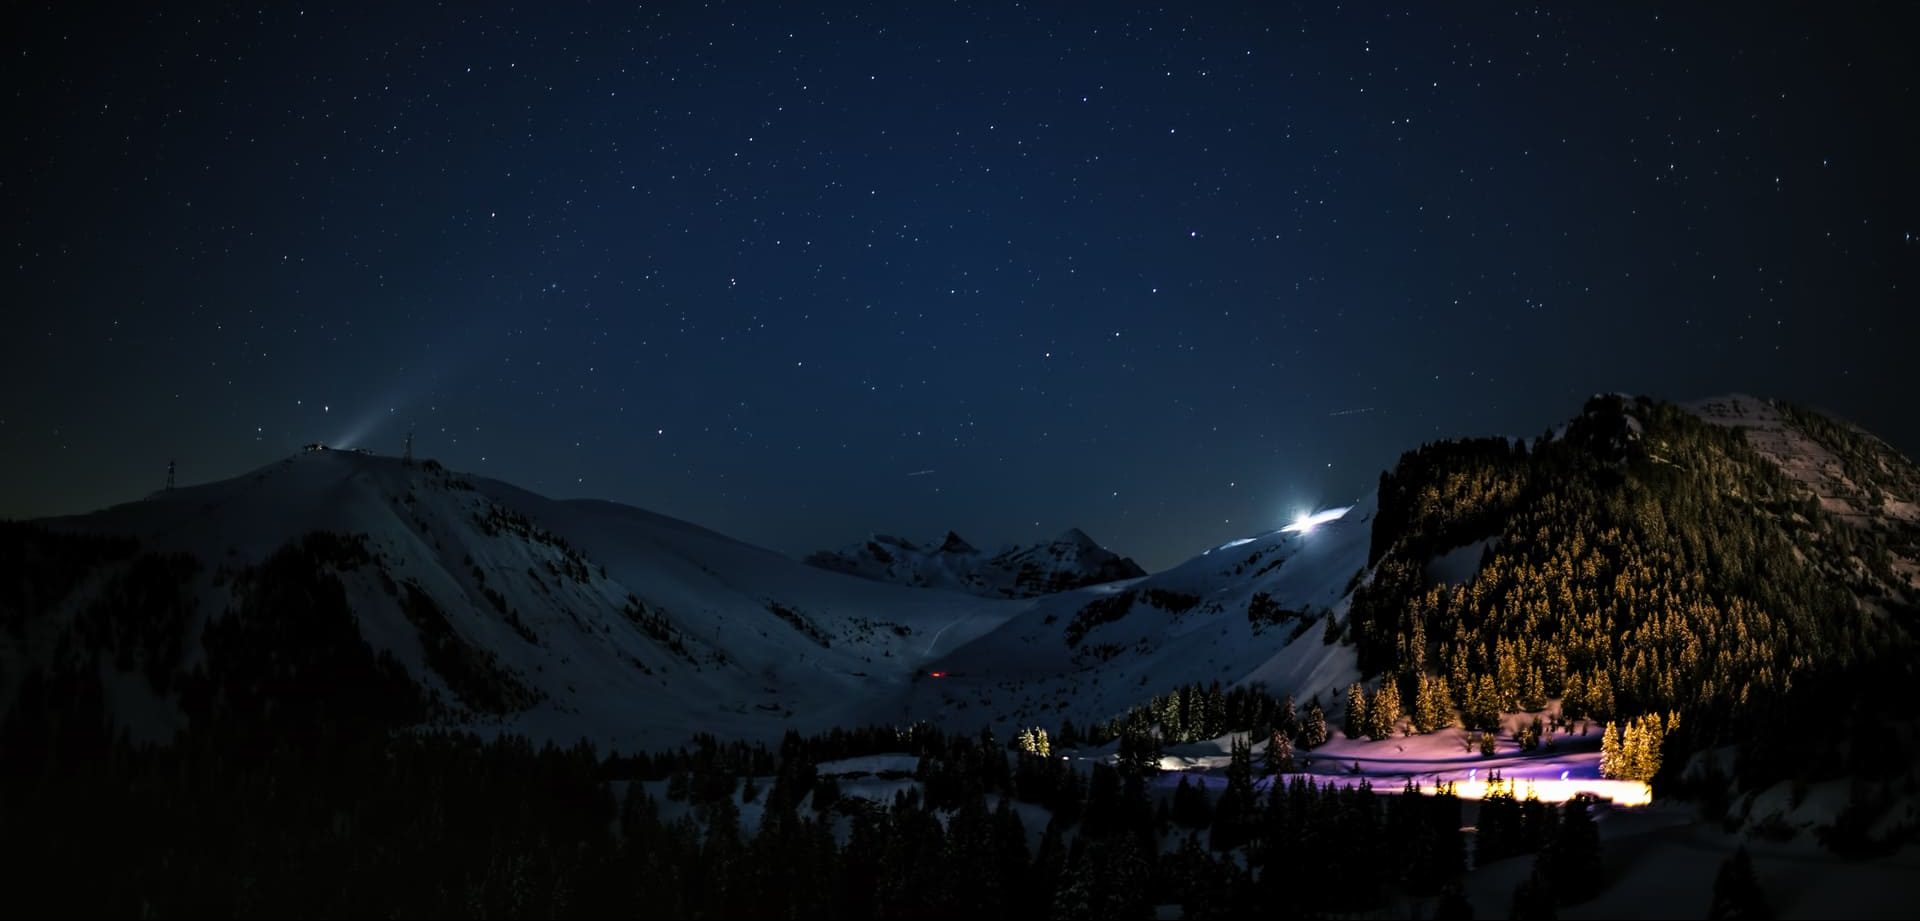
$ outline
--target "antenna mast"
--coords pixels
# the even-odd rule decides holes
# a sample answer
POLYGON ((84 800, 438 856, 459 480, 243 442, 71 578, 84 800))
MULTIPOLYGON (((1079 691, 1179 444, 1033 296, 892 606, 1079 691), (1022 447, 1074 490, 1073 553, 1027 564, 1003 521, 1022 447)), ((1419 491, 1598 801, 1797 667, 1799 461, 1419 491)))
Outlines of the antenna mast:
POLYGON ((414 433, 411 427, 406 436, 403 458, 403 465, 411 466, 413 462, 413 447, 414 433))
POLYGON ((167 467, 166 490, 173 490, 175 487, 175 461, 170 458, 167 467))

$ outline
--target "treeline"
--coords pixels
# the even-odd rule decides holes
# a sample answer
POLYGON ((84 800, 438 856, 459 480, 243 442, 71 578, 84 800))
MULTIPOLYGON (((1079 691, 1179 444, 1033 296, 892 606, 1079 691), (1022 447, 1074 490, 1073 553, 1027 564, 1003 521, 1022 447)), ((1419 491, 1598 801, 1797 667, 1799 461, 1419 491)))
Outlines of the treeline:
MULTIPOLYGON (((920 760, 919 783, 883 804, 843 795, 835 778, 818 776, 810 753, 835 743, 790 736, 768 774, 727 774, 760 761, 757 753, 737 762, 701 745, 674 767, 667 788, 608 778, 634 762, 600 758, 590 747, 535 747, 519 739, 399 731, 366 721, 322 737, 259 715, 197 722, 163 745, 138 744, 109 732, 97 673, 37 684, 31 706, 54 720, 9 719, 0 731, 0 821, 5 821, 10 911, 24 915, 510 917, 973 918, 977 917, 1146 918, 1160 905, 1180 905, 1188 917, 1324 917, 1382 910, 1394 898, 1452 895, 1468 858, 1459 801, 1449 794, 1380 797, 1364 782, 1347 787, 1298 776, 1261 782, 1244 742, 1237 742, 1224 786, 1188 786, 1169 803, 1146 771, 1098 763, 1084 776, 1056 760, 1016 754, 989 737, 953 736, 920 760), (1037 813, 1017 805, 1037 799, 1051 804, 1037 813), (1027 822, 1045 822, 1034 847, 1027 822)), ((1550 849, 1576 821, 1536 802, 1513 805, 1507 822, 1495 797, 1476 861, 1550 849)), ((1554 891, 1575 894, 1592 885, 1594 865, 1576 862, 1554 891)))
POLYGON ((1151 735, 1163 744, 1181 744, 1218 738, 1233 733, 1264 737, 1279 729, 1309 749, 1325 743, 1325 713, 1318 700, 1312 701, 1306 714, 1301 714, 1292 695, 1274 697, 1260 684, 1234 686, 1228 690, 1216 681, 1206 684, 1183 685, 1136 706, 1112 720, 1093 723, 1082 733, 1076 732, 1071 722, 1064 723, 1056 744, 1068 748, 1083 740, 1097 746, 1130 734, 1151 735), (1302 737, 1306 726, 1317 721, 1321 731, 1302 737))
MULTIPOLYGON (((1485 728, 1503 712, 1538 711, 1556 697, 1568 719, 1627 722, 1649 713, 1678 713, 1682 728, 1663 737, 1683 753, 1718 742, 1781 734, 1780 716, 1820 705, 1790 700, 1829 675, 1854 674, 1863 690, 1846 695, 1843 705, 1895 687, 1915 648, 1905 630, 1872 617, 1819 561, 1848 557, 1858 540, 1808 503, 1802 490, 1751 449, 1739 432, 1711 425, 1668 403, 1598 396, 1560 436, 1544 435, 1532 443, 1497 439, 1437 443, 1410 453, 1380 479, 1380 509, 1371 549, 1375 577, 1355 592, 1349 623, 1363 673, 1382 675, 1398 701, 1424 702, 1428 717, 1442 710, 1432 698, 1437 683, 1469 728, 1485 728), (1484 540, 1480 569, 1462 585, 1431 580, 1425 569, 1434 556, 1484 540)), ((1744 769, 1779 776, 1809 769, 1820 748, 1801 738, 1797 757, 1742 759, 1744 769)))
MULTIPOLYGON (((236 608, 203 627, 204 656, 173 673, 184 726, 163 741, 138 741, 114 724, 105 677, 116 673, 115 649, 82 647, 25 677, 0 726, 0 864, 9 868, 8 913, 42 917, 129 915, 156 917, 306 916, 978 917, 1147 918, 1158 905, 1181 905, 1190 917, 1321 916, 1378 910, 1398 896, 1427 897, 1446 891, 1465 868, 1459 803, 1452 795, 1377 797, 1369 787, 1262 778, 1286 765, 1255 767, 1248 742, 1235 738, 1226 775, 1181 793, 1179 822, 1145 751, 1080 771, 1042 747, 1037 732, 1011 740, 921 726, 786 736, 776 749, 704 737, 677 751, 604 757, 585 744, 568 748, 415 729, 434 704, 398 664, 363 640, 337 573, 368 563, 358 542, 317 535, 233 576, 236 608), (883 804, 848 795, 816 766, 847 757, 904 751, 915 756, 914 783, 883 804), (1045 822, 1032 847, 1027 822, 1045 822)), ((1158 700, 1156 710, 1182 733, 1245 725, 1291 739, 1290 706, 1258 692, 1192 686, 1158 700)), ((131 622, 152 593, 106 592, 102 623, 131 622)))

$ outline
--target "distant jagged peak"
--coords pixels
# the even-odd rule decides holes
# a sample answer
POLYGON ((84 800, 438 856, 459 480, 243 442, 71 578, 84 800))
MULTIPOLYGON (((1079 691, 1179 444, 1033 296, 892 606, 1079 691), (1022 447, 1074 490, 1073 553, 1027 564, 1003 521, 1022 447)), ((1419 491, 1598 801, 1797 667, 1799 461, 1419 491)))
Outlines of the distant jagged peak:
POLYGON ((1146 575, 1136 563, 1103 547, 1080 528, 1069 528, 1053 539, 1025 545, 1013 545, 989 556, 952 530, 937 544, 923 544, 879 535, 836 551, 820 551, 805 557, 805 562, 816 567, 881 582, 952 590, 989 597, 1031 597, 1146 575))

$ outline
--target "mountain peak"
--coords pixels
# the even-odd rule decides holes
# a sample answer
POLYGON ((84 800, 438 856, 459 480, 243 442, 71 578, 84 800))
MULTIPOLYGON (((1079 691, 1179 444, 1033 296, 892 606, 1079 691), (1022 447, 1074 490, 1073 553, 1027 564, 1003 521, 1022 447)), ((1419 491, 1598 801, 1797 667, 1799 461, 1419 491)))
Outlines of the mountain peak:
POLYGON ((944 589, 995 598, 1026 598, 1146 575, 1144 571, 1130 560, 1108 551, 1079 528, 1069 528, 1057 537, 1031 545, 1014 546, 988 557, 954 531, 948 531, 940 544, 925 546, 895 539, 878 539, 809 555, 804 562, 815 567, 883 582, 944 589))

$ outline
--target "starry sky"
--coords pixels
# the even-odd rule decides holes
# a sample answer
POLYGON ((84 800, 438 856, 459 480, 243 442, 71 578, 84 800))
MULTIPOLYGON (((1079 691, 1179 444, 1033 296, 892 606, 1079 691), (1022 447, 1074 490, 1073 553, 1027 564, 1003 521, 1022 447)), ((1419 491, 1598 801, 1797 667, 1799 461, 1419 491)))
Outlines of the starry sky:
POLYGON ((1592 4, 1576 11, 1469 4, 918 4, 731 4, 151 5, 132 15, 62 3, 9 3, 4 15, 6 287, 0 310, 0 517, 79 512, 151 493, 176 458, 182 484, 237 476, 319 439, 397 454, 410 427, 420 455, 559 497, 591 496, 637 504, 795 555, 881 532, 934 540, 951 527, 984 547, 1051 536, 1074 525, 1152 569, 1366 492, 1400 451, 1442 436, 1541 433, 1600 390, 1688 399, 1735 390, 1788 398, 1861 423, 1914 456, 1920 207, 1912 4, 1754 5, 1592 4))

